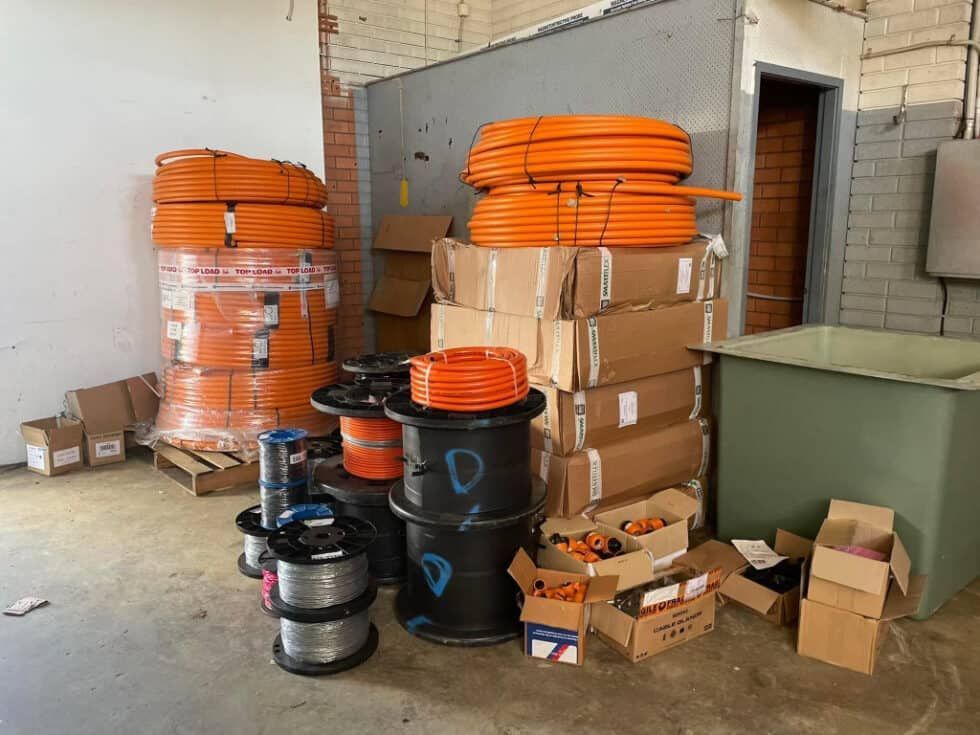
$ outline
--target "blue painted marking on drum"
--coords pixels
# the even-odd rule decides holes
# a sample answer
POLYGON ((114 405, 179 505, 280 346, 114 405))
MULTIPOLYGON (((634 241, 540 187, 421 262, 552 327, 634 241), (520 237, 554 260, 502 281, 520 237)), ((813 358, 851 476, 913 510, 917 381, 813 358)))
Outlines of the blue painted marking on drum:
POLYGON ((423 615, 418 615, 405 622, 405 628, 410 634, 414 634, 418 628, 431 623, 431 619, 423 615))
MULTIPOLYGON (((473 517, 467 517, 460 525, 458 528, 459 531, 466 531, 473 522, 473 517)), ((478 513, 480 510, 481 505, 477 502, 469 511, 470 515, 478 513)))
POLYGON ((422 555, 421 562, 422 570, 429 588, 437 597, 441 597, 453 574, 453 569, 451 564, 446 559, 439 555, 431 552, 427 552, 422 555))
POLYGON ((485 466, 481 456, 472 450, 466 449, 451 449, 445 453, 445 459, 449 472, 451 482, 453 489, 456 494, 465 494, 478 484, 484 474, 485 466), (476 469, 473 473, 472 477, 465 483, 460 483, 459 472, 457 465, 457 456, 462 454, 471 457, 476 463, 476 469))

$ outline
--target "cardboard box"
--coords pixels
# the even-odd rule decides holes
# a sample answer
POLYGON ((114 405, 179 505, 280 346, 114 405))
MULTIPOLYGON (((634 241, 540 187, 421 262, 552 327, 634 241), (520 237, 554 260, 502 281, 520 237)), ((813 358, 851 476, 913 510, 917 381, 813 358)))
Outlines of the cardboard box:
POLYGON ((881 616, 893 577, 902 594, 907 593, 911 569, 911 561, 900 539, 893 529, 894 511, 888 508, 840 500, 831 500, 827 518, 823 523, 816 538, 810 570, 808 599, 875 619, 881 616), (846 546, 854 546, 873 550, 884 555, 884 560, 880 561, 838 549, 846 546))
POLYGON ((70 418, 50 417, 21 423, 21 432, 26 444, 27 460, 28 468, 43 475, 50 476, 60 475, 83 466, 82 446, 83 442, 83 428, 80 422, 70 418))
POLYGON ((550 320, 586 318, 600 314, 646 310, 713 297, 719 293, 721 266, 707 240, 701 239, 682 246, 641 248, 550 247, 546 248, 485 248, 450 239, 435 242, 432 252, 432 282, 437 302, 550 320))
POLYGON ((579 516, 574 518, 548 518, 541 524, 541 537, 538 561, 547 568, 591 577, 598 576, 611 576, 617 578, 617 589, 622 591, 654 580, 653 560, 650 555, 634 538, 614 529, 600 529, 590 518, 579 516), (550 538, 554 533, 581 540, 591 531, 598 531, 615 537, 623 544, 624 554, 589 564, 578 560, 559 550, 551 543, 550 538))
POLYGON ((886 638, 892 620, 914 614, 919 606, 926 577, 919 576, 909 579, 908 594, 903 593, 897 585, 892 586, 879 617, 867 617, 810 599, 808 589, 804 586, 804 598, 801 603, 797 648, 799 655, 817 659, 833 665, 869 675, 873 673, 878 653, 886 638))
POLYGON ((710 459, 710 424, 704 418, 633 435, 599 448, 589 448, 566 457, 554 456, 532 447, 530 460, 548 486, 547 515, 569 517, 590 510, 600 510, 648 495, 655 491, 705 475, 710 459))
POLYGON ((155 418, 158 402, 155 373, 142 375, 90 388, 67 391, 65 397, 69 415, 82 422, 84 430, 85 462, 89 467, 124 461, 126 457, 125 451, 128 445, 126 431, 132 431, 138 424, 151 422, 155 418))
POLYGON ((690 519, 698 512, 698 502, 679 490, 672 488, 668 488, 641 500, 595 514, 594 519, 602 532, 606 533, 608 529, 622 530, 622 526, 626 521, 657 517, 662 518, 668 523, 665 527, 633 538, 653 556, 655 572, 667 568, 677 556, 687 551, 688 543, 688 527, 690 519))
POLYGON ((546 395, 546 411, 532 420, 531 446, 564 457, 588 447, 595 448, 637 434, 698 418, 707 417, 710 411, 710 402, 707 390, 710 383, 709 366, 697 365, 688 369, 572 393, 544 385, 534 385, 546 395))
POLYGON ((709 548, 700 546, 677 559, 675 567, 657 576, 672 575, 685 570, 687 579, 649 592, 639 617, 635 617, 619 609, 611 603, 596 603, 591 610, 591 625, 604 642, 634 663, 658 654, 708 633, 714 628, 716 592, 727 568, 716 564, 716 553, 721 553, 728 561, 728 573, 732 561, 724 550, 727 545, 716 542, 709 548))
POLYGON ((422 216, 386 215, 382 218, 373 246, 374 250, 383 254, 383 271, 370 297, 368 308, 376 313, 376 345, 378 351, 411 351, 424 353, 429 351, 429 338, 431 275, 430 255, 433 241, 445 237, 452 223, 452 216, 422 216))
POLYGON ((600 576, 590 577, 586 575, 538 568, 523 549, 519 549, 507 571, 525 595, 520 618, 525 627, 525 656, 578 665, 584 664, 586 639, 586 610, 593 603, 612 599, 616 594, 617 579, 613 576, 600 576), (548 588, 571 582, 584 582, 588 584, 584 603, 568 602, 532 596, 533 586, 537 579, 542 579, 548 588))
MULTIPOLYGON (((799 617, 802 574, 798 586, 781 594, 743 576, 750 564, 744 563, 742 567, 724 579, 719 590, 719 596, 726 601, 731 601, 747 608, 767 620, 778 625, 791 625, 799 617)), ((805 560, 811 554, 813 542, 781 529, 777 529, 773 549, 776 553, 791 559, 805 560)))
POLYGON ((571 321, 554 321, 439 304, 432 305, 432 342, 436 349, 485 345, 508 346, 522 351, 527 356, 530 382, 549 385, 564 391, 575 391, 623 382, 686 369, 705 364, 705 354, 687 349, 688 345, 726 338, 728 305, 724 298, 711 301, 689 303, 662 309, 606 315, 571 321))

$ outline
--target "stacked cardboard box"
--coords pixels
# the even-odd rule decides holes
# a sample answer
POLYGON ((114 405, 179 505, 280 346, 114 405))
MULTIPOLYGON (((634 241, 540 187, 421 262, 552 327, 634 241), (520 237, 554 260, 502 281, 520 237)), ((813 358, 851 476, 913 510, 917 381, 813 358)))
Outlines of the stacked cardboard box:
POLYGON ((519 349, 527 356, 531 382, 547 396, 547 409, 532 425, 533 462, 549 486, 547 511, 550 516, 571 517, 648 496, 654 491, 691 481, 687 493, 702 501, 711 443, 705 387, 708 382, 706 358, 687 346, 726 337, 727 302, 717 297, 721 270, 715 241, 699 240, 683 245, 653 248, 483 248, 444 238, 432 247, 432 280, 436 302, 432 313, 431 336, 434 349, 479 345, 503 345, 519 349))

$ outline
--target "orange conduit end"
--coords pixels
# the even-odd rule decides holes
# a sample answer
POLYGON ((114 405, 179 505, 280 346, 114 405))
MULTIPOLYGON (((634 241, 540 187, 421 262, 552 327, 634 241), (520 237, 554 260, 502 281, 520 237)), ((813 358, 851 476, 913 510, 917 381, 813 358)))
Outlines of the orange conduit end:
POLYGON ((503 347, 465 347, 439 351, 411 358, 410 382, 412 400, 417 404, 446 411, 465 412, 487 411, 511 405, 526 398, 529 391, 526 357, 519 350, 503 347))
POLYGON ((340 417, 344 468, 351 474, 364 479, 375 480, 392 480, 403 476, 402 447, 402 429, 401 425, 387 418, 373 419, 346 417, 340 417))
POLYGON ((157 168, 153 184, 153 200, 158 203, 201 202, 217 201, 293 205, 320 209, 327 203, 327 192, 323 181, 301 164, 281 161, 255 159, 225 151, 205 149, 187 149, 161 153, 155 160, 157 168))

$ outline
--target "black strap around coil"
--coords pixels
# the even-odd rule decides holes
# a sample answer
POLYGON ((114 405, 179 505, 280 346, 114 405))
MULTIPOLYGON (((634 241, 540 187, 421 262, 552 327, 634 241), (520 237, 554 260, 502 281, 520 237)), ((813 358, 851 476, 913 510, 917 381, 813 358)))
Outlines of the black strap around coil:
POLYGON ((470 145, 467 152, 466 165, 465 171, 462 178, 469 178, 471 173, 470 160, 472 149, 483 127, 489 124, 489 120, 480 124, 477 128, 472 137, 470 145))
POLYGON ((536 188, 536 183, 528 168, 528 161, 529 153, 534 134, 538 126, 544 117, 540 115, 535 122, 529 134, 524 153, 523 160, 523 164, 524 172, 527 177, 529 185, 533 188, 536 188))
POLYGON ((290 188, 291 177, 289 168, 284 164, 287 163, 276 159, 269 159, 278 165, 281 174, 285 174, 286 178, 286 192, 284 197, 280 204, 289 204, 290 188))
POLYGON ((205 147, 204 149, 210 153, 212 158, 212 172, 214 196, 215 201, 220 201, 221 199, 218 188, 217 163, 217 159, 226 156, 222 152, 205 147))
POLYGON ((617 188, 626 181, 624 178, 620 177, 613 186, 610 191, 607 207, 607 213, 601 233, 599 238, 598 245, 602 247, 605 234, 607 229, 611 214, 612 198, 617 188))

